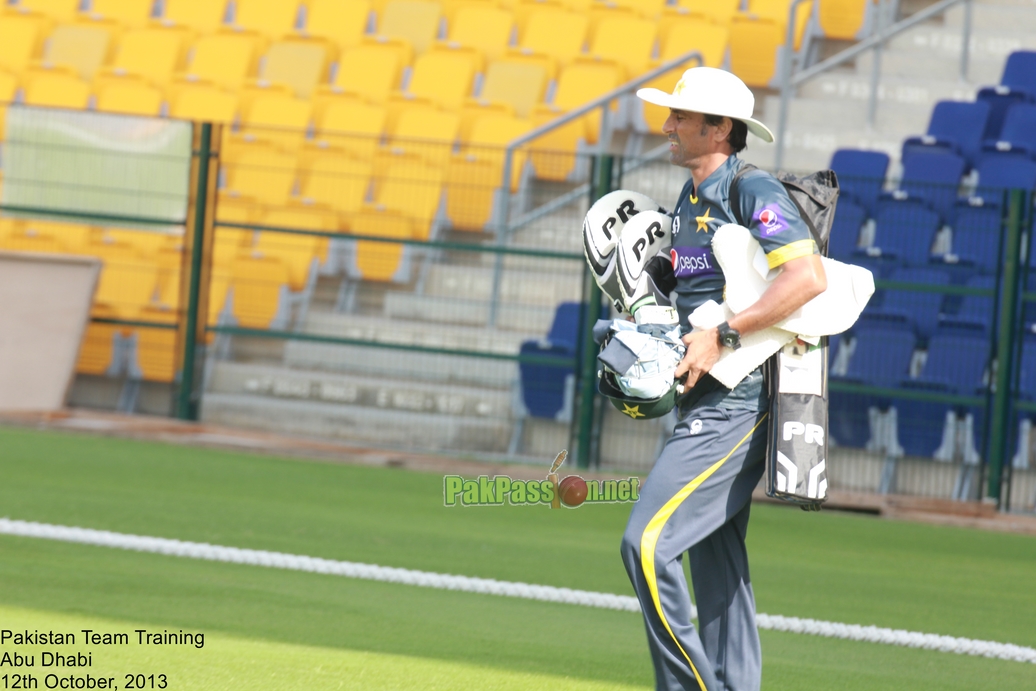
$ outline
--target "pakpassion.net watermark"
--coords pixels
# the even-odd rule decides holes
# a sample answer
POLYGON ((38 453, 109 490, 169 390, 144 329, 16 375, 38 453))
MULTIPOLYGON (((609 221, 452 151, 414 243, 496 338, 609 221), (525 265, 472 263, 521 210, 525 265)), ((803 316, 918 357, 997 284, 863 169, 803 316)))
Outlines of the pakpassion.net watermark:
POLYGON ((612 503, 635 502, 639 499, 640 479, 636 477, 618 480, 588 480, 576 475, 567 476, 559 480, 557 472, 567 457, 567 451, 562 451, 555 459, 545 480, 519 480, 505 475, 481 476, 475 479, 468 479, 455 475, 444 475, 443 494, 445 506, 477 506, 528 505, 545 504, 555 508, 565 507, 574 508, 586 503, 612 503))

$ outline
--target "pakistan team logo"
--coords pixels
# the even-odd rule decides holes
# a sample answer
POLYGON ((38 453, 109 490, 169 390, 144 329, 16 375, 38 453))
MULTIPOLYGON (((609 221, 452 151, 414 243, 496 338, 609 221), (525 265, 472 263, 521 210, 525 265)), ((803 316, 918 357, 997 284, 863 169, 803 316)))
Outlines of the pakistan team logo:
POLYGON ((575 508, 585 503, 610 503, 635 502, 639 500, 640 478, 634 477, 618 480, 586 480, 580 476, 574 475, 559 478, 558 472, 567 457, 567 450, 563 450, 555 458, 545 480, 522 480, 500 475, 490 478, 487 474, 474 479, 467 479, 454 475, 444 476, 443 495, 445 506, 501 506, 506 503, 514 506, 543 504, 555 508, 575 508))

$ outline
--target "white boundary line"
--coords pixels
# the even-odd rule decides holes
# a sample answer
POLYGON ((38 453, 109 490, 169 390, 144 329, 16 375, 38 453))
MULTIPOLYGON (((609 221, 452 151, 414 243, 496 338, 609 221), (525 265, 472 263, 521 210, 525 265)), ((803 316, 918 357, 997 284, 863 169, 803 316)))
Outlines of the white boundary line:
MULTIPOLYGON (((640 612, 639 602, 634 597, 546 586, 443 574, 273 552, 211 545, 207 544, 0 518, 0 534, 54 540, 196 559, 317 573, 384 582, 578 605, 633 612, 640 612)), ((886 644, 1036 664, 1036 649, 1008 644, 869 626, 853 625, 759 613, 757 617, 758 628, 850 640, 886 644)))

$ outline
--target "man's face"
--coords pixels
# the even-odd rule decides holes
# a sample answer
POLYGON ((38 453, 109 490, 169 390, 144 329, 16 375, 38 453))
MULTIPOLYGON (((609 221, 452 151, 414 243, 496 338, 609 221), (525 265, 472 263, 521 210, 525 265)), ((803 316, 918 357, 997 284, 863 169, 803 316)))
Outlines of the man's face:
POLYGON ((717 127, 706 124, 704 114, 696 112, 671 109, 669 116, 663 125, 662 130, 670 140, 670 162, 675 165, 689 168, 701 157, 718 151, 717 145, 723 141, 716 142, 717 127))

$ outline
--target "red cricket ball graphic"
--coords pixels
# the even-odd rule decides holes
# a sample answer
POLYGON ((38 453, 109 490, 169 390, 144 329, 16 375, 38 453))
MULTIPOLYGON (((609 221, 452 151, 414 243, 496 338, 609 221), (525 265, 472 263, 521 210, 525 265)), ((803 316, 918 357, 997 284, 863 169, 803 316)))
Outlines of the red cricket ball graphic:
POLYGON ((576 476, 567 476, 559 483, 559 491, 561 502, 567 506, 573 508, 579 506, 585 501, 588 491, 587 485, 583 478, 576 476))

